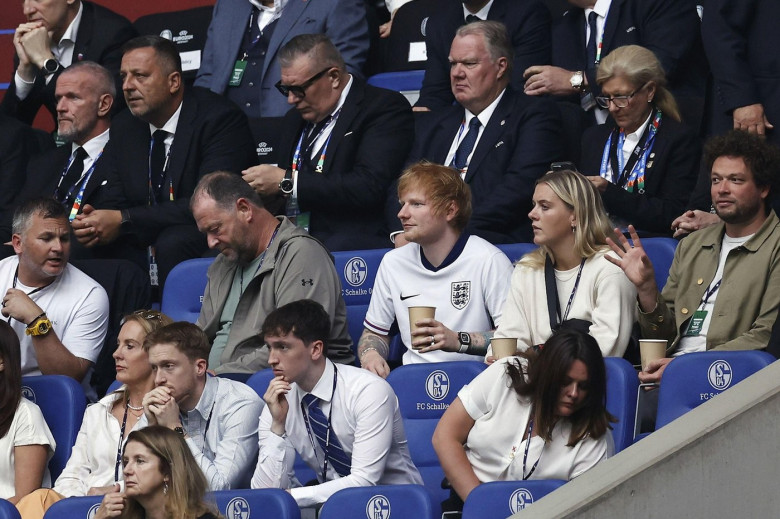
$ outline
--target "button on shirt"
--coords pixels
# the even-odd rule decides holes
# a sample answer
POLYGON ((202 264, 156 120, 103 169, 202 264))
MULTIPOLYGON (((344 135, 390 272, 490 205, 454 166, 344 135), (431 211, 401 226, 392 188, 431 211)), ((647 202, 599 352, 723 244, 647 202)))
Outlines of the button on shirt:
POLYGON ((391 484, 423 484, 420 475, 411 460, 396 396, 387 382, 370 372, 353 366, 339 365, 335 395, 332 395, 333 387, 334 365, 328 359, 323 373, 311 393, 320 399, 319 403, 324 416, 331 416, 331 427, 346 452, 352 456, 351 474, 341 478, 329 463, 326 481, 314 486, 301 487, 294 475, 293 466, 296 450, 321 479, 324 453, 318 444, 314 446, 308 434, 300 403, 306 393, 293 383, 290 391, 286 396, 289 407, 283 438, 270 431, 272 420, 270 412, 266 408, 260 417, 259 436, 259 459, 252 481, 252 488, 292 488, 291 494, 300 507, 310 507, 324 502, 336 491, 349 487, 391 484))
POLYGON ((257 454, 257 422, 263 407, 263 402, 252 389, 244 384, 222 378, 208 376, 202 395, 195 408, 181 416, 182 425, 188 436, 186 441, 196 461, 206 476, 210 490, 219 490, 235 488, 246 488, 257 454))

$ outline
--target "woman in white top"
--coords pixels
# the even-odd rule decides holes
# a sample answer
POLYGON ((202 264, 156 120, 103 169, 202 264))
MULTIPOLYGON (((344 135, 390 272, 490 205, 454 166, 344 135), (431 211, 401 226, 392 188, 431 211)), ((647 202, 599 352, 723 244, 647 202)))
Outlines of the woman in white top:
POLYGON ((15 332, 3 319, 0 323, 0 498, 6 499, 15 504, 23 497, 44 484, 50 485, 50 481, 47 464, 54 452, 55 443, 40 410, 37 405, 22 397, 21 386, 21 365, 19 340, 15 332))
POLYGON ((625 277, 620 269, 603 257, 611 253, 605 239, 614 235, 600 197, 590 182, 581 174, 566 169, 547 173, 538 180, 533 197, 533 208, 530 213, 535 243, 539 248, 520 259, 513 272, 510 289, 503 308, 501 321, 494 336, 517 338, 519 351, 544 343, 557 328, 574 328, 587 332, 595 338, 604 356, 622 356, 629 343, 633 324, 636 319, 636 288, 625 277))
POLYGON ((139 310, 125 317, 118 338, 118 346, 113 355, 116 364, 117 380, 123 383, 121 389, 109 394, 87 409, 71 455, 64 470, 58 478, 52 490, 40 489, 18 504, 23 519, 40 519, 45 511, 55 502, 65 497, 92 495, 104 495, 115 490, 115 483, 122 480, 121 454, 123 445, 131 431, 145 427, 147 423, 141 405, 143 396, 154 388, 154 376, 147 355, 142 346, 147 334, 172 322, 169 317, 155 310, 139 310))
POLYGON ((516 357, 506 357, 494 363, 462 389, 442 417, 433 435, 433 444, 445 474, 452 486, 454 493, 442 506, 448 510, 457 510, 473 489, 481 483, 499 480, 554 479, 571 480, 613 453, 612 438, 608 431, 610 421, 615 421, 605 408, 606 378, 603 358, 594 338, 577 330, 562 330, 555 333, 539 351, 530 349, 516 357))

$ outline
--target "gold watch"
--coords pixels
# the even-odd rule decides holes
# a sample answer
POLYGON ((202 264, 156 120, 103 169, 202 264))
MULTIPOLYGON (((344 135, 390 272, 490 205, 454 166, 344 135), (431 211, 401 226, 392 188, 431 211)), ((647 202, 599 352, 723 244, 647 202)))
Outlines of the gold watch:
POLYGON ((50 320, 46 317, 45 312, 32 321, 27 327, 25 331, 26 335, 33 336, 43 336, 50 332, 52 328, 52 324, 50 320))

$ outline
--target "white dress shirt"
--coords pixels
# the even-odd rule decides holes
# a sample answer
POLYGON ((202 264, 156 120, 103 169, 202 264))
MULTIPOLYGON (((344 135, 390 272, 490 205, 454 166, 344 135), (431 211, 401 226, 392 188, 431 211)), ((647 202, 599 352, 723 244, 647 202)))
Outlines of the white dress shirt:
POLYGON ((505 88, 491 104, 486 107, 480 114, 475 115, 467 109, 464 109, 464 122, 461 129, 456 135, 447 154, 444 164, 451 165, 458 147, 465 137, 468 131, 471 120, 475 117, 479 118, 480 123, 478 136, 470 153, 467 159, 467 165, 466 170, 461 172, 461 178, 465 177, 466 173, 474 152, 477 148, 480 140, 485 128, 503 96, 505 92, 505 88))
POLYGON ((254 391, 244 384, 223 378, 208 376, 203 392, 198 403, 194 409, 186 413, 181 413, 182 425, 188 436, 186 442, 205 476, 211 491, 238 488, 246 488, 257 454, 257 423, 264 404, 254 391))
POLYGON ((180 116, 183 103, 180 103, 177 109, 165 124, 160 129, 149 123, 150 135, 150 140, 157 129, 165 130, 168 134, 164 140, 166 157, 166 163, 164 169, 165 171, 167 168, 167 164, 170 151, 176 132, 180 116))
MULTIPOLYGON (((597 0, 592 9, 591 8, 585 9, 585 31, 586 36, 585 41, 586 46, 592 36, 590 33, 590 28, 588 22, 588 17, 591 12, 596 12, 597 16, 596 23, 597 34, 595 35, 597 48, 598 48, 598 43, 602 38, 604 30, 606 18, 611 5, 611 0, 597 0)), ((594 114, 598 124, 604 124, 609 113, 606 109, 596 106, 594 110, 594 114)), ((600 58, 603 59, 606 55, 601 55, 600 58)))
POLYGON ((300 403, 306 393, 294 383, 286 396, 289 408, 285 426, 285 435, 281 437, 271 432, 272 417, 267 407, 261 414, 259 430, 259 459, 252 481, 252 488, 292 488, 291 494, 300 507, 310 507, 324 502, 336 491, 349 487, 394 484, 422 484, 421 476, 411 460, 396 396, 388 383, 371 372, 353 366, 339 365, 335 393, 333 395, 334 365, 327 359, 324 371, 311 393, 320 399, 320 408, 325 416, 331 415, 331 426, 345 452, 351 456, 351 473, 343 478, 328 463, 327 482, 321 481, 324 453, 318 442, 313 445, 307 430, 300 403), (293 466, 296 450, 317 475, 321 484, 302 488, 294 475, 293 466))

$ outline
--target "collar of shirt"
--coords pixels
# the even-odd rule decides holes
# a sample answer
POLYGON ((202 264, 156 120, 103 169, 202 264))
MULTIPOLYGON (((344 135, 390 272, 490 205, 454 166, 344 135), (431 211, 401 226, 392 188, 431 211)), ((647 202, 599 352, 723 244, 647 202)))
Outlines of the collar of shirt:
MULTIPOLYGON (((486 107, 479 115, 475 115, 468 110, 464 108, 464 115, 465 123, 462 131, 457 132, 446 158, 445 164, 451 164, 460 143, 465 137, 469 127, 470 122, 473 117, 477 117, 480 122, 479 132, 472 151, 467 160, 467 164, 470 163, 472 155, 476 149, 485 129, 497 106, 505 93, 505 88, 491 104, 486 107)), ((463 173, 460 174, 463 178, 463 173)))
MULTIPOLYGON (((109 140, 110 136, 110 129, 107 130, 83 144, 82 146, 88 155, 88 160, 94 160, 105 147, 109 140)), ((72 143, 71 154, 80 146, 75 143, 72 143)), ((85 160, 85 171, 87 168, 85 160)))
POLYGON ((588 17, 591 12, 595 12, 598 16, 596 23, 597 27, 597 39, 602 36, 604 29, 604 25, 612 0, 597 0, 592 9, 591 8, 585 9, 585 14, 586 36, 585 42, 587 43, 590 38, 590 29, 588 23, 588 17))
POLYGON ((205 422, 208 418, 214 406, 219 382, 217 378, 207 374, 204 389, 198 402, 194 409, 185 413, 189 419, 193 413, 197 412, 200 416, 201 420, 205 422))
MULTIPOLYGON (((334 119, 330 121, 319 136, 314 142, 311 148, 311 158, 317 156, 320 152, 322 147, 332 132, 336 124, 337 120, 334 119)), ((348 95, 353 83, 352 75, 350 73, 348 81, 346 86, 340 95, 339 100, 336 106, 329 115, 333 115, 342 108, 348 95)), ((294 179, 294 197, 297 198, 297 174, 294 179)))
POLYGON ((79 9, 73 20, 57 43, 52 42, 51 46, 51 50, 60 64, 64 67, 71 65, 73 61, 73 49, 82 17, 83 9, 83 4, 79 4, 79 9))
POLYGON ((651 112, 643 123, 634 133, 626 134, 622 150, 624 163, 628 161, 628 158, 635 148, 652 117, 654 112, 652 110, 651 112))
POLYGON ((280 17, 288 1, 289 0, 274 0, 274 5, 270 7, 263 5, 260 0, 248 0, 252 5, 258 9, 257 25, 261 31, 269 24, 280 17))
POLYGON ((467 16, 472 15, 476 16, 482 20, 486 20, 488 16, 489 11, 493 3, 493 0, 490 0, 483 8, 478 11, 474 13, 470 12, 466 7, 464 3, 463 8, 463 12, 464 20, 467 16))
POLYGON ((161 129, 169 133, 165 140, 165 147, 166 153, 168 153, 172 144, 178 124, 178 121, 180 116, 183 103, 180 103, 179 107, 164 125, 160 129, 149 123, 150 135, 150 139, 156 130, 161 129))
MULTIPOLYGON (((325 368, 320 378, 310 393, 312 394, 324 402, 331 402, 333 395, 333 379, 335 367, 330 359, 326 359, 325 368)), ((298 395, 299 408, 300 406, 300 402, 306 393, 296 384, 298 391, 298 395)))

